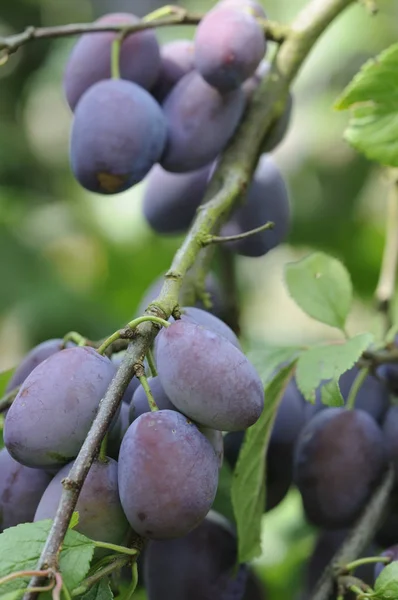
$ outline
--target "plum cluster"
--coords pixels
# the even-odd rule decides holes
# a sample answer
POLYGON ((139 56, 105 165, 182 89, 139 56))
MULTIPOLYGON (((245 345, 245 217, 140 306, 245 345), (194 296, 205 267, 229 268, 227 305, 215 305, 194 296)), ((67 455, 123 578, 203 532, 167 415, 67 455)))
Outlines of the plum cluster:
MULTIPOLYGON (((279 405, 266 454, 266 481, 267 489, 265 511, 271 510, 283 500, 291 487, 296 486, 301 496, 305 518, 320 531, 319 538, 308 564, 304 584, 306 592, 302 598, 307 598, 327 565, 332 559, 365 507, 391 461, 398 478, 398 406, 393 402, 397 392, 397 369, 394 364, 377 368, 376 373, 367 375, 357 394, 354 409, 326 407, 322 404, 320 390, 317 390, 315 405, 308 403, 300 393, 294 378, 288 384, 279 405)), ((392 560, 398 560, 398 494, 397 489, 393 494, 385 521, 377 532, 365 555, 376 556, 385 548, 382 556, 390 556, 392 560)), ((234 470, 244 437, 244 431, 227 432, 224 438, 224 456, 230 467, 234 470)), ((359 372, 357 367, 352 367, 340 377, 339 384, 344 400, 348 399, 351 388, 359 372)), ((370 565, 357 575, 371 586, 385 565, 379 563, 375 569, 370 565)))
MULTIPOLYGON (((190 560, 194 560, 194 548, 203 544, 202 553, 220 552, 209 547, 209 536, 231 547, 225 561, 212 566, 211 555, 203 565, 204 572, 209 569, 209 578, 203 583, 211 590, 236 585, 242 596, 251 577, 244 566, 240 578, 235 578, 233 570, 236 554, 236 542, 233 532, 223 534, 221 525, 210 525, 209 514, 217 491, 219 472, 223 462, 224 445, 222 432, 243 430, 258 421, 264 405, 264 391, 259 375, 240 349, 240 344, 234 332, 217 316, 199 307, 181 307, 178 319, 171 317, 169 325, 161 330, 153 347, 158 374, 146 380, 158 408, 151 411, 145 386, 134 377, 126 391, 119 410, 111 423, 105 448, 96 458, 85 481, 76 506, 79 516, 78 530, 92 539, 110 544, 126 544, 132 529, 147 540, 179 539, 181 548, 193 546, 190 560), (217 573, 224 578, 218 582, 217 573)), ((113 378, 121 358, 118 354, 108 358, 92 348, 53 338, 41 344, 28 353, 16 370, 8 385, 8 390, 20 388, 6 415, 4 426, 4 448, 0 453, 0 531, 16 524, 54 518, 61 497, 63 486, 97 413, 100 402, 113 378)), ((148 570, 160 551, 155 544, 148 554, 148 570)), ((149 597, 158 598, 155 589, 149 597)))
MULTIPOLYGON (((261 22, 266 16, 261 6, 253 0, 222 0, 200 21, 194 40, 178 40, 159 46, 153 30, 140 31, 126 37, 121 45, 116 74, 111 68, 112 45, 117 37, 117 32, 87 33, 79 39, 72 51, 65 69, 64 88, 67 101, 74 114, 70 146, 70 160, 73 173, 82 186, 90 191, 103 194, 114 194, 125 190, 145 179, 146 185, 143 206, 144 217, 157 233, 177 234, 189 227, 204 196, 219 155, 232 137, 255 90, 269 71, 270 65, 264 58, 267 44, 261 22)), ((268 221, 275 222, 274 230, 259 233, 248 240, 230 243, 231 251, 247 256, 260 256, 281 242, 287 234, 290 220, 288 196, 283 179, 276 165, 268 155, 282 140, 288 128, 293 99, 289 96, 284 112, 271 128, 262 146, 263 156, 242 204, 224 227, 223 235, 234 235, 259 227, 268 221)), ((126 13, 107 14, 96 22, 102 25, 134 25, 139 21, 134 15, 126 13)))

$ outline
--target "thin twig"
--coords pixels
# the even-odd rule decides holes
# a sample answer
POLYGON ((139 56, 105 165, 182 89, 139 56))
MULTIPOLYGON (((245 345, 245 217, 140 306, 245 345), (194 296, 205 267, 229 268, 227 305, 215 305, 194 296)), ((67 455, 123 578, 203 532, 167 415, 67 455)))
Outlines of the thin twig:
MULTIPOLYGON (((180 7, 176 7, 175 14, 159 19, 151 21, 147 21, 143 20, 138 23, 133 24, 129 23, 110 24, 96 23, 84 23, 70 24, 51 27, 27 27, 23 32, 6 37, 0 37, 0 52, 11 54, 31 41, 76 36, 88 33, 115 32, 122 32, 124 38, 137 32, 149 29, 179 25, 196 25, 200 22, 204 15, 203 14, 191 13, 180 7)), ((267 20, 259 19, 261 25, 268 40, 278 43, 282 43, 289 33, 289 28, 282 24, 267 20)))
POLYGON ((11 406, 21 387, 22 386, 17 386, 11 390, 0 399, 0 413, 5 412, 11 406))
POLYGON ((263 225, 243 233, 227 236, 221 236, 209 235, 205 237, 202 241, 203 246, 214 244, 231 242, 243 240, 262 232, 266 230, 270 230, 274 228, 275 224, 272 222, 268 222, 263 225))
MULTIPOLYGON (((231 211, 248 184, 255 169, 262 141, 272 123, 280 101, 287 95, 290 84, 318 38, 328 26, 354 0, 311 0, 292 25, 292 32, 281 46, 267 78, 262 81, 255 93, 242 122, 219 162, 205 197, 205 205, 198 213, 180 248, 175 255, 158 298, 147 309, 146 313, 167 320, 178 305, 178 295, 187 272, 193 265, 202 249, 201 240, 207 235, 215 233, 231 211)), ((57 511, 39 561, 39 566, 57 567, 60 550, 82 486, 102 441, 121 402, 123 394, 136 371, 136 365, 142 364, 148 349, 152 344, 160 326, 149 321, 140 323, 136 329, 134 339, 128 348, 125 356, 101 403, 94 422, 66 480, 57 511)), ((32 600, 33 594, 27 593, 24 600, 32 600)), ((33 588, 36 584, 34 578, 30 584, 33 588)))
POLYGON ((97 572, 83 580, 80 585, 76 588, 72 590, 71 595, 73 597, 82 595, 86 593, 86 592, 103 578, 111 574, 115 571, 126 565, 130 562, 135 559, 135 557, 129 556, 122 556, 116 558, 109 564, 98 570, 97 572))
POLYGON ((397 270, 398 260, 398 170, 391 170, 392 174, 387 204, 386 219, 386 236, 381 269, 379 279, 375 293, 378 309, 385 319, 385 328, 386 332, 392 327, 391 309, 391 302, 394 296, 397 270))
POLYGON ((349 535, 343 545, 324 572, 309 600, 328 600, 333 591, 336 575, 339 568, 355 560, 371 541, 376 531, 383 519, 384 515, 394 483, 394 471, 391 466, 386 473, 381 484, 376 490, 355 527, 349 535))
POLYGON ((4 584, 19 578, 37 576, 41 578, 46 577, 54 576, 54 573, 52 569, 48 569, 44 570, 23 570, 14 572, 4 577, 0 578, 0 586, 4 584))

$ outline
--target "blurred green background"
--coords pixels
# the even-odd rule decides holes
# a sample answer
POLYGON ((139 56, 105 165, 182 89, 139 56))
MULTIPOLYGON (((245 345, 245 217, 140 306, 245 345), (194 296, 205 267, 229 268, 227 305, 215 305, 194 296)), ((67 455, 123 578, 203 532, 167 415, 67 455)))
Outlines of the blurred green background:
MULTIPOLYGON (((71 175, 68 162, 68 139, 72 116, 62 95, 62 74, 73 39, 30 43, 12 57, 0 70, 0 370, 14 366, 27 349, 45 338, 60 336, 72 328, 93 339, 107 335, 133 317, 141 297, 154 278, 165 271, 181 239, 155 237, 143 221, 140 207, 143 185, 114 197, 97 197, 82 190, 71 175)), ((294 220, 288 242, 262 259, 239 259, 237 266, 243 335, 272 344, 299 343, 336 336, 335 332, 306 318, 288 297, 283 285, 283 265, 319 248, 342 259, 350 270, 356 291, 355 307, 349 327, 352 332, 375 328, 378 320, 372 314, 372 296, 376 284, 383 247, 387 185, 382 170, 355 153, 342 139, 348 114, 333 111, 333 101, 364 61, 398 39, 398 3, 391 0, 379 0, 380 14, 372 18, 358 2, 338 19, 314 49, 294 86, 295 106, 289 134, 274 155, 289 183, 294 220)), ((310 551, 315 537, 300 520, 300 503, 294 492, 283 505, 265 517, 264 554, 257 566, 273 600, 298 597, 301 566, 310 551)), ((52 25, 90 20, 108 11, 127 10, 143 16, 161 4, 153 0, 130 0, 14 0, 0 3, 0 35, 12 34, 29 25, 52 25)), ((306 1, 302 0, 270 0, 263 4, 270 18, 288 23, 306 1)), ((160 30, 159 41, 193 36, 194 28, 184 27, 160 30)), ((206 11, 212 3, 192 1, 184 5, 199 11, 206 11)))

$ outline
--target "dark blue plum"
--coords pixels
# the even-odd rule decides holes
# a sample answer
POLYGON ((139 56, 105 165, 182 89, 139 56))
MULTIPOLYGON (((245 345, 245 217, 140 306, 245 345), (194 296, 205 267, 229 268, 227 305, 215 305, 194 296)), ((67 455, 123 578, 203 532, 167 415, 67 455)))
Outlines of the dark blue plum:
POLYGON ((382 431, 372 417, 362 410, 348 410, 341 408, 329 408, 318 413, 302 430, 295 450, 294 479, 301 495, 306 516, 312 524, 328 529, 337 529, 351 526, 360 514, 384 473, 388 463, 388 455, 382 431))
POLYGON ((240 255, 251 257, 257 257, 262 256, 281 243, 286 237, 289 231, 291 219, 288 192, 282 174, 272 158, 264 154, 261 158, 243 205, 234 212, 230 220, 222 229, 222 235, 234 235, 243 233, 256 228, 270 221, 275 224, 273 229, 260 232, 240 241, 228 243, 230 249, 240 255))
POLYGON ((163 101, 177 82, 185 75, 194 69, 194 43, 190 40, 175 40, 163 45, 160 50, 161 62, 160 71, 157 82, 151 92, 159 102, 163 101))
POLYGON ((131 424, 124 437, 119 456, 119 487, 122 506, 132 528, 140 535, 154 539, 161 539, 179 537, 187 534, 202 521, 211 507, 215 497, 218 481, 218 461, 212 446, 191 421, 175 411, 164 410, 143 414, 131 424))
POLYGON ((98 82, 85 92, 78 104, 72 128, 70 147, 70 157, 72 170, 79 183, 89 191, 105 194, 115 194, 125 190, 142 180, 159 159, 165 147, 167 133, 165 120, 159 106, 149 93, 136 84, 122 80, 113 79, 98 82))
POLYGON ((243 92, 239 89, 223 95, 206 83, 197 72, 193 71, 184 76, 175 86, 167 97, 163 105, 168 131, 168 138, 165 150, 160 162, 161 166, 168 171, 180 173, 194 170, 204 167, 216 159, 218 155, 224 148, 237 128, 245 107, 245 98, 243 92))
POLYGON ((57 352, 38 365, 25 380, 7 414, 4 426, 4 442, 10 454, 19 462, 27 466, 47 469, 64 465, 77 456, 95 417, 100 401, 104 395, 115 373, 115 367, 109 359, 100 355, 96 350, 88 347, 74 347, 57 352))
POLYGON ((236 574, 237 545, 235 533, 229 523, 219 515, 211 511, 198 527, 187 535, 176 540, 152 541, 148 544, 144 559, 144 580, 149 600, 164 600, 164 593, 167 589, 168 596, 174 600, 248 600, 264 600, 263 591, 252 574, 245 565, 240 565, 236 574))
POLYGON ((41 497, 51 480, 51 476, 42 470, 30 468, 22 465, 13 459, 4 447, 0 452, 0 533, 4 530, 22 523, 32 522, 36 509, 41 497))
MULTIPOLYGON (((97 82, 111 78, 111 50, 113 42, 117 36, 117 32, 102 32, 93 34, 86 34, 80 37, 73 49, 67 63, 64 76, 64 87, 66 98, 70 107, 74 110, 83 93, 97 82)), ((153 31, 147 30, 128 36, 123 42, 120 55, 120 72, 122 78, 136 83, 145 89, 150 89, 158 78, 161 63, 159 46, 153 31)), ((102 25, 136 24, 139 20, 136 16, 128 13, 112 13, 99 18, 95 23, 102 25)))
MULTIPOLYGON (((76 505, 76 509, 79 513, 79 522, 75 529, 91 539, 108 543, 119 544, 124 544, 130 527, 123 512, 118 493, 118 466, 116 461, 108 458, 104 461, 94 461, 85 480, 76 505)), ((61 469, 48 486, 43 495, 37 508, 34 519, 36 521, 47 519, 53 519, 56 513, 63 489, 62 482, 68 475, 73 465, 72 462, 61 469)))
POLYGON ((207 166, 197 170, 185 173, 171 173, 156 165, 148 175, 143 201, 143 213, 151 228, 158 233, 177 234, 185 231, 191 224, 198 208, 204 196, 207 185, 211 167, 207 166))
POLYGON ((264 33, 254 16, 247 10, 241 9, 235 5, 224 5, 216 7, 205 15, 196 30, 195 43, 195 66, 206 82, 224 93, 238 88, 247 79, 252 76, 260 63, 266 51, 266 43, 264 33))
POLYGON ((242 352, 225 338, 210 330, 190 322, 179 320, 168 327, 161 330, 157 338, 156 359, 159 378, 168 397, 179 410, 201 425, 222 431, 234 431, 244 429, 254 424, 260 416, 264 405, 264 395, 262 383, 255 369, 242 352))

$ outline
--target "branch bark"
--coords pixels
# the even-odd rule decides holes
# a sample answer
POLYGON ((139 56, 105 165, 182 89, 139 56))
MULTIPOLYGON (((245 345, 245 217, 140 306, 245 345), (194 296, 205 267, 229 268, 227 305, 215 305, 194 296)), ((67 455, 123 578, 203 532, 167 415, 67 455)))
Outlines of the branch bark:
MULTIPOLYGON (((268 76, 255 93, 243 120, 234 137, 226 150, 210 183, 203 205, 180 248, 175 255, 158 298, 148 308, 146 312, 167 319, 178 304, 178 297, 184 277, 195 262, 203 246, 203 239, 216 232, 248 185, 257 163, 262 141, 286 97, 291 83, 317 39, 327 27, 353 0, 312 0, 293 23, 285 40, 280 47, 268 76)), ((97 415, 66 482, 54 521, 39 561, 39 568, 52 567, 57 570, 60 549, 82 485, 137 365, 141 364, 159 329, 153 323, 145 322, 136 327, 136 335, 101 404, 97 415)), ((27 593, 24 600, 32 600, 36 594, 27 593)), ((30 583, 31 588, 37 586, 37 579, 30 583)), ((159 20, 152 24, 159 27, 159 20)))
POLYGON ((391 466, 380 485, 374 494, 359 521, 332 561, 324 572, 311 597, 310 600, 328 600, 332 594, 336 576, 336 568, 343 566, 357 558, 372 540, 375 532, 382 521, 394 483, 394 471, 391 466))

